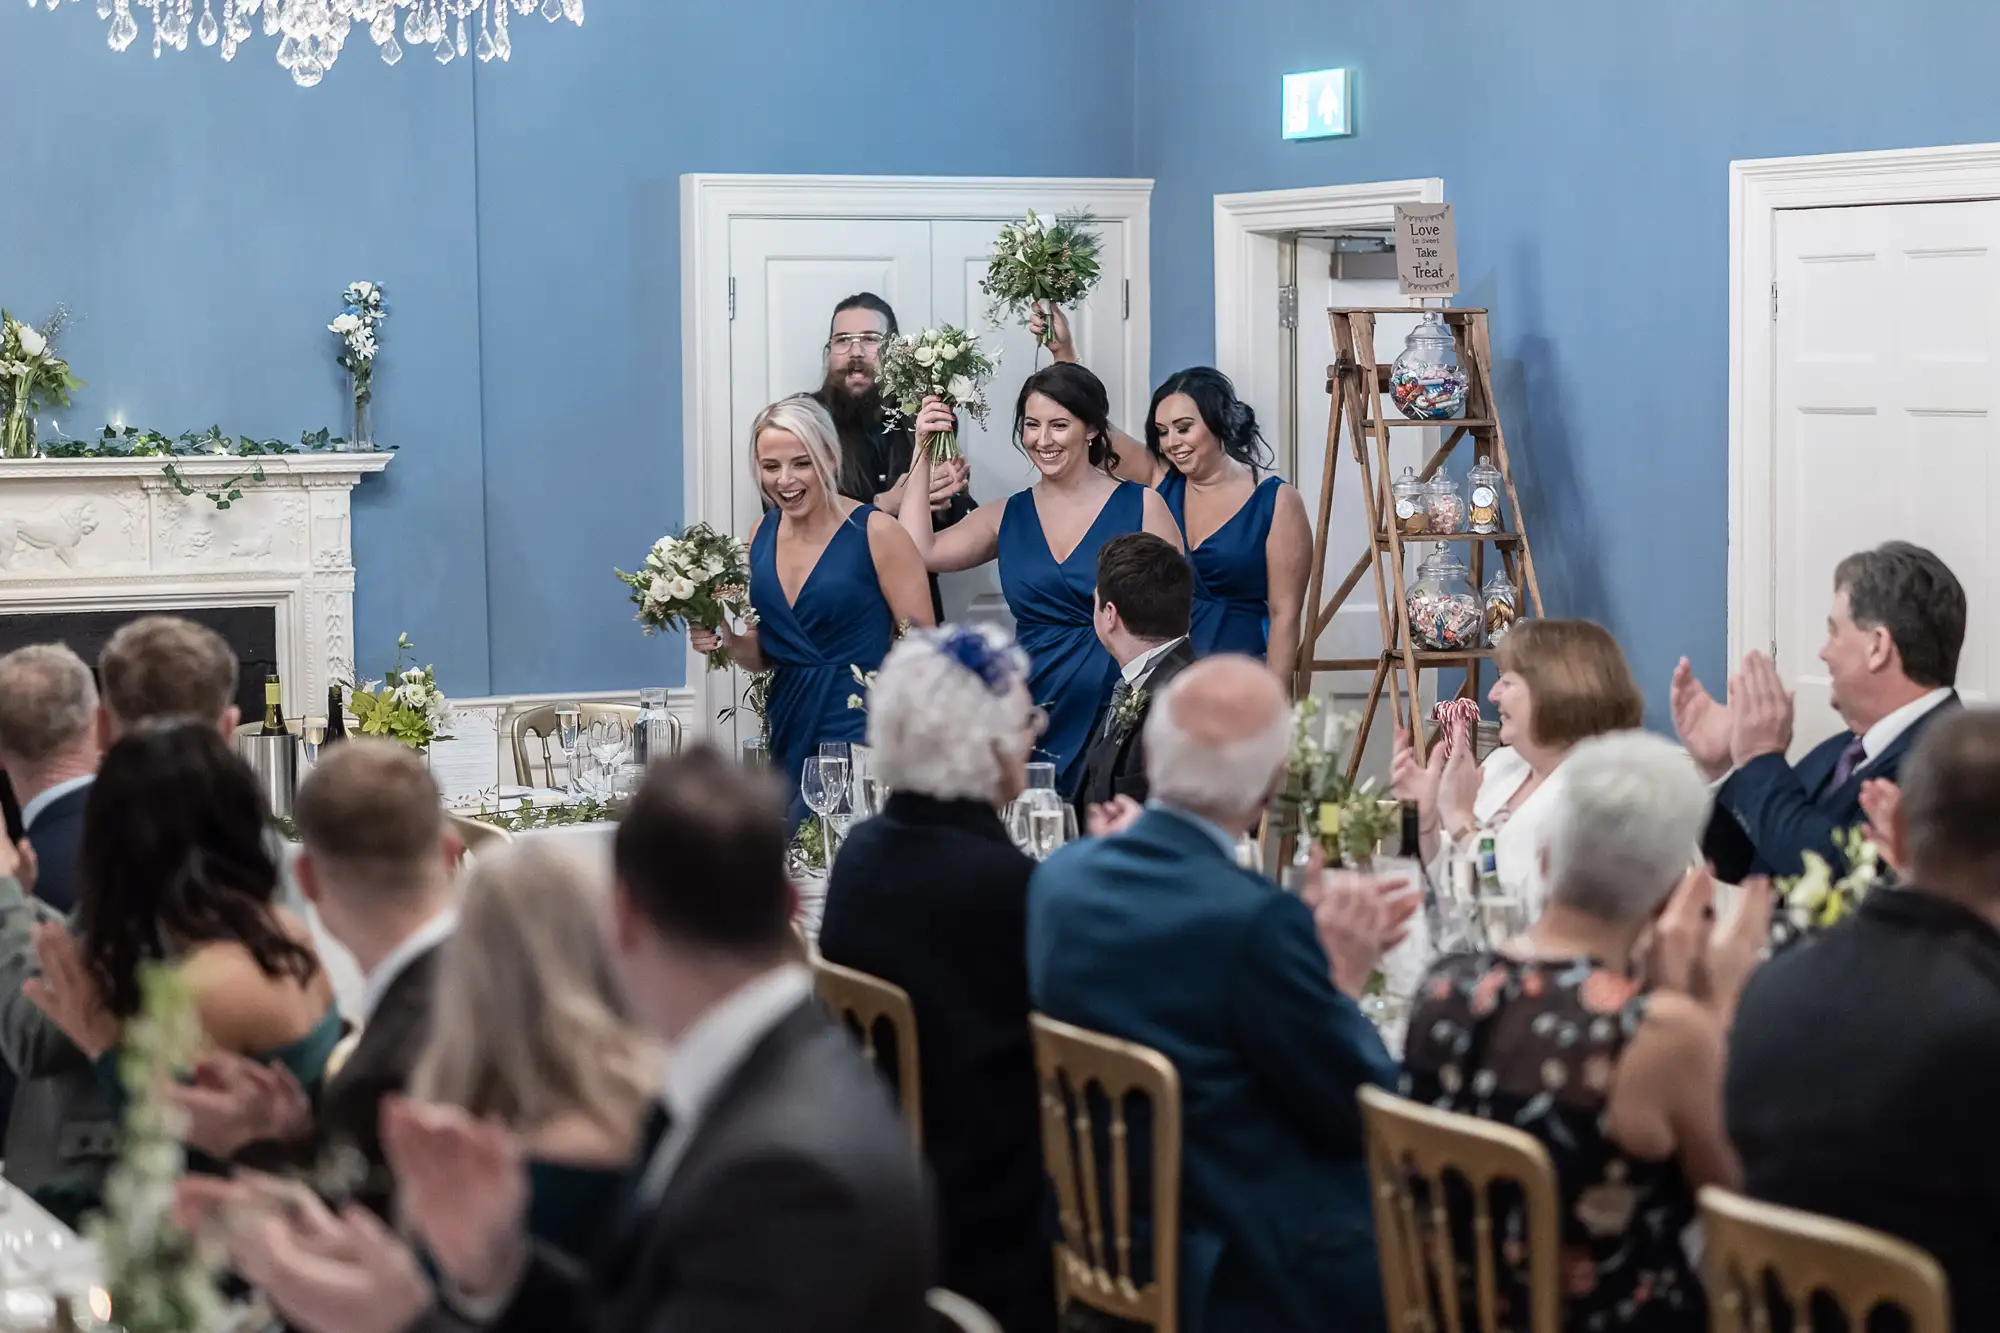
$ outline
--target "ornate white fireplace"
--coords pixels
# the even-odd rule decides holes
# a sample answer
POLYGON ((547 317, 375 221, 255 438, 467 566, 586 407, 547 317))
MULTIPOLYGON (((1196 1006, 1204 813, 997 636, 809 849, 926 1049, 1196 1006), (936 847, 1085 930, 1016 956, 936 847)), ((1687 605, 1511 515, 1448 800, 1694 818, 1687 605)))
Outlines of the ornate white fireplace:
POLYGON ((163 458, 0 460, 0 614, 137 611, 229 607, 269 607, 275 612, 277 665, 285 684, 285 709, 293 718, 322 711, 330 677, 353 680, 353 564, 350 531, 350 491, 364 476, 387 467, 388 453, 324 453, 242 458, 222 456, 170 460, 195 494, 185 497, 166 479, 163 458), (204 493, 258 465, 264 469, 264 482, 238 481, 243 496, 222 511, 204 493))

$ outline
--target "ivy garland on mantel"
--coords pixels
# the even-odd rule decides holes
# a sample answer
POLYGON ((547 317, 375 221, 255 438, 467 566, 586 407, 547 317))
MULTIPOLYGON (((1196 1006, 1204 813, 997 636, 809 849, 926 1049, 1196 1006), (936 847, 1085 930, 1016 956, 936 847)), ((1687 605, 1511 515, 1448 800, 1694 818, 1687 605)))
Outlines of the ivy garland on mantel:
MULTIPOLYGON (((39 451, 41 457, 54 459, 159 457, 164 459, 229 458, 253 459, 270 456, 341 452, 348 441, 331 435, 327 428, 302 433, 297 445, 274 439, 259 440, 248 436, 229 437, 216 425, 203 432, 187 432, 171 438, 155 431, 107 426, 96 440, 66 440, 43 442, 39 451)), ((262 464, 258 462, 206 489, 190 484, 173 461, 166 461, 162 470, 165 478, 181 496, 203 495, 222 511, 243 498, 243 486, 267 480, 262 464)))

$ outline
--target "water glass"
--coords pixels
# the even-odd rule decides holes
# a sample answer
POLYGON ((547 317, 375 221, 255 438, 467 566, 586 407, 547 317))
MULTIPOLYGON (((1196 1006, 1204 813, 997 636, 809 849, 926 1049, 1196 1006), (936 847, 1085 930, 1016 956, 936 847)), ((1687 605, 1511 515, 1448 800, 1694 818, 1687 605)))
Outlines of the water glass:
POLYGON ((764 738, 760 735, 747 738, 742 741, 740 748, 741 761, 746 767, 757 768, 769 767, 769 750, 764 738))
POLYGON ((1031 762, 1026 765, 1026 791, 1056 791, 1057 768, 1053 762, 1031 762))

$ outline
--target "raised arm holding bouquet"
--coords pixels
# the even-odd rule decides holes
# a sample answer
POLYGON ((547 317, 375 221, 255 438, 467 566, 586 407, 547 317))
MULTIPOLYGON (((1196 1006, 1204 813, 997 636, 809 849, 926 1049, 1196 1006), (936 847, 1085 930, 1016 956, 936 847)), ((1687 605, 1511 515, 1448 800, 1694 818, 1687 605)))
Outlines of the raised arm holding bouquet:
MULTIPOLYGON (((1024 323, 1044 308, 1076 307, 1086 299, 1101 277, 1100 254, 1101 240, 1092 228, 1095 220, 1087 211, 1060 215, 1052 225, 1031 211, 1022 222, 1001 227, 981 290, 991 299, 990 317, 996 324, 1007 314, 1024 323)), ((1054 347, 1057 333, 1052 322, 1033 329, 1040 345, 1054 347)))
MULTIPOLYGON (((885 407, 892 417, 915 419, 933 398, 955 413, 962 411, 984 425, 989 408, 984 391, 995 370, 995 362, 981 350, 976 336, 950 325, 910 335, 891 337, 883 347, 878 383, 885 407)), ((955 420, 950 428, 927 435, 931 460, 940 463, 961 457, 955 420)), ((920 431, 919 448, 927 441, 920 431)))

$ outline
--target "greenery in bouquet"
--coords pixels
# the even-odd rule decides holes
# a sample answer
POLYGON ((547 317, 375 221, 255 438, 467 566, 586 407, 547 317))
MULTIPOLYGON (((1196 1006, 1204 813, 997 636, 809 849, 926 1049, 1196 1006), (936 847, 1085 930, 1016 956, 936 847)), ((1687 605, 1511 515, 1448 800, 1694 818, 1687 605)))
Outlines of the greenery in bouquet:
POLYGON ((175 968, 151 963, 140 970, 141 1009, 124 1027, 119 1056, 119 1078, 127 1097, 120 1154, 106 1182, 104 1210, 90 1220, 86 1232, 99 1248, 105 1285, 120 1327, 130 1333, 209 1333, 224 1326, 227 1308, 219 1286, 220 1255, 179 1229, 173 1221, 174 1186, 185 1167, 185 1115, 163 1095, 167 1084, 193 1065, 205 1042, 190 986, 175 968))
POLYGON ((53 315, 39 328, 26 324, 0 308, 0 410, 0 456, 15 458, 34 456, 33 417, 42 406, 70 406, 70 392, 84 384, 70 373, 70 365, 57 354, 55 340, 70 321, 67 308, 59 305, 53 315))
MULTIPOLYGON (((729 621, 749 619, 747 550, 743 543, 700 522, 675 535, 665 535, 653 545, 640 569, 633 573, 614 570, 618 578, 632 589, 631 600, 640 608, 636 616, 649 636, 668 629, 717 629, 729 621)), ((720 645, 706 656, 711 669, 726 669, 731 663, 726 649, 720 645)))
POLYGON ((405 656, 415 647, 406 633, 398 637, 396 662, 382 681, 361 683, 351 692, 350 701, 359 734, 389 737, 419 751, 443 734, 449 711, 448 703, 438 687, 433 666, 405 666, 405 656))
POLYGON ((1317 840, 1328 864, 1364 865, 1372 859, 1381 840, 1399 827, 1400 809, 1395 802, 1384 799, 1372 778, 1356 783, 1347 778, 1344 755, 1358 725, 1353 714, 1322 713, 1320 700, 1309 696, 1294 703, 1287 759, 1285 801, 1299 812, 1300 832, 1317 840))
MULTIPOLYGON (((1101 278, 1100 239, 1093 227, 1095 220, 1087 211, 1061 215, 1051 224, 1031 211, 1023 221, 1002 226, 981 289, 991 299, 990 318, 996 323, 1009 314, 1024 324, 1035 306, 1043 303, 1073 307, 1083 301, 1101 278)), ((1053 345, 1053 320, 1042 336, 1043 345, 1053 345)))
POLYGON ((1773 917, 1772 932, 1775 944, 1786 944, 1840 923, 1854 913, 1868 894, 1888 877, 1880 853, 1865 827, 1834 831, 1834 842, 1845 864, 1845 873, 1836 875, 1834 865, 1813 850, 1803 853, 1804 873, 1774 880, 1779 906, 1773 917))
POLYGON ((372 367, 379 350, 378 328, 387 315, 381 287, 370 281, 356 281, 342 293, 343 310, 327 327, 340 338, 337 363, 352 376, 354 400, 358 406, 365 406, 372 397, 372 367))
MULTIPOLYGON (((984 392, 995 371, 995 361, 983 352, 976 336, 952 325, 889 338, 883 346, 877 384, 890 420, 915 418, 928 398, 936 397, 956 412, 963 412, 984 425, 990 408, 984 392)), ((961 456, 956 431, 947 431, 933 438, 931 450, 933 461, 943 461, 961 456)))

